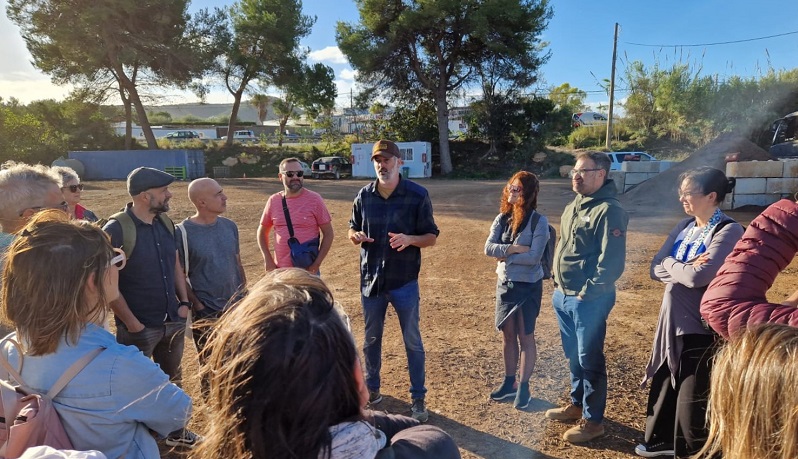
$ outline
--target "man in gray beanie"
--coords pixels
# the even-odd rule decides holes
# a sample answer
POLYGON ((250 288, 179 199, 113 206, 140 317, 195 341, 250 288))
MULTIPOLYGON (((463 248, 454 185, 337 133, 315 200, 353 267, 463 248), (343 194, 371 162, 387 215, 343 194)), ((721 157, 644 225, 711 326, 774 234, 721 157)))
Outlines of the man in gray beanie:
MULTIPOLYGON (((176 179, 171 175, 153 168, 139 167, 128 174, 127 189, 132 198, 123 211, 111 216, 104 229, 111 237, 113 247, 122 248, 128 258, 127 264, 119 273, 119 285, 120 297, 111 303, 117 330, 117 341, 122 344, 136 346, 148 357, 152 358, 170 378, 171 382, 180 385, 182 381, 181 363, 184 346, 184 331, 188 312, 192 305, 188 300, 185 278, 177 257, 177 246, 174 234, 174 224, 165 214, 169 209, 169 202, 172 195, 167 187, 176 179)), ((180 429, 166 437, 166 445, 193 447, 201 439, 187 429, 180 429)))

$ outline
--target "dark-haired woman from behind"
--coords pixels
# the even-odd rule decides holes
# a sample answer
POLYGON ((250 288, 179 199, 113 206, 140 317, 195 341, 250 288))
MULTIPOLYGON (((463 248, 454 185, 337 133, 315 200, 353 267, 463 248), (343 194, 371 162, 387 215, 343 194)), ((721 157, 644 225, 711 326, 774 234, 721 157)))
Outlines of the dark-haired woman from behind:
POLYGON ((503 356, 505 375, 502 384, 490 394, 491 399, 499 401, 508 398, 514 398, 514 408, 525 409, 530 403, 529 381, 536 362, 537 350, 534 335, 536 320, 541 308, 543 269, 540 262, 549 237, 548 220, 541 214, 535 224, 533 217, 536 212, 539 182, 533 173, 521 171, 512 176, 504 188, 500 199, 500 212, 494 220, 484 247, 485 254, 497 260, 496 272, 498 276, 496 289, 495 326, 503 334, 503 356), (520 359, 520 383, 516 386, 516 374, 520 359))
POLYGON ((323 281, 303 270, 291 268, 272 271, 254 285, 240 302, 232 306, 218 322, 209 341, 210 354, 203 372, 208 375, 210 383, 209 408, 215 414, 210 419, 205 441, 199 445, 192 457, 211 459, 223 457, 265 459, 312 458, 348 459, 426 458, 453 459, 460 457, 457 447, 447 434, 434 426, 423 425, 411 418, 365 410, 368 394, 353 337, 349 331, 348 322, 323 281))
POLYGON ((677 224, 651 262, 650 271, 652 279, 665 283, 665 289, 655 333, 651 357, 647 365, 643 383, 650 381, 644 444, 637 445, 635 452, 642 457, 687 457, 701 449, 707 436, 705 421, 710 372, 715 346, 715 334, 703 324, 699 310, 703 293, 743 233, 743 228, 719 209, 727 193, 733 189, 736 180, 727 178, 723 172, 714 168, 702 167, 684 172, 679 178, 679 199, 688 217, 677 224))

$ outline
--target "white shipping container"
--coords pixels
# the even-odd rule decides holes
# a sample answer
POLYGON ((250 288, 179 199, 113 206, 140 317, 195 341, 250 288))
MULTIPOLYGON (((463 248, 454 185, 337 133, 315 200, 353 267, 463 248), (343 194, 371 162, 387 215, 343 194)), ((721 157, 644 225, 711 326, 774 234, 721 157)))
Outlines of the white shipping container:
MULTIPOLYGON (((428 142, 397 142, 403 161, 402 168, 407 168, 409 178, 427 178, 431 177, 431 144, 428 142)), ((371 158, 373 143, 361 143, 359 144, 352 144, 351 148, 353 165, 352 170, 352 176, 362 178, 376 178, 376 173, 371 158)))

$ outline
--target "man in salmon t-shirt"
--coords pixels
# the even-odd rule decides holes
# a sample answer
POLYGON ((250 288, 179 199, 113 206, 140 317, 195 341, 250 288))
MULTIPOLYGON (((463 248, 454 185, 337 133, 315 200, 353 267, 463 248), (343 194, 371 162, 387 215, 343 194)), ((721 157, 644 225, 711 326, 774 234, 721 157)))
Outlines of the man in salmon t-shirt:
POLYGON ((302 244, 321 235, 318 255, 313 264, 306 268, 311 273, 318 274, 320 266, 331 247, 334 235, 330 214, 319 194, 304 188, 304 174, 298 158, 286 158, 280 163, 278 176, 284 185, 284 191, 273 194, 267 201, 257 233, 258 242, 264 259, 264 267, 267 272, 279 268, 293 267, 288 241, 290 236, 283 206, 283 196, 285 198, 295 238, 302 244), (270 232, 274 227, 275 233, 274 254, 270 248, 270 232))

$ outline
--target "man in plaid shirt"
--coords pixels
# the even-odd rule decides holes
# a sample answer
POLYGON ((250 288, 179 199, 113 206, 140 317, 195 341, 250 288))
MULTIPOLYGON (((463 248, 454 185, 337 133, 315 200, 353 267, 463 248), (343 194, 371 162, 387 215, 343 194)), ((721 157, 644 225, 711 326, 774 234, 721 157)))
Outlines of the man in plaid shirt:
POLYGON ((421 264, 421 248, 435 245, 439 231, 434 221, 431 202, 426 189, 415 183, 401 177, 401 153, 395 142, 380 140, 374 144, 371 157, 378 180, 363 187, 355 198, 348 235, 353 244, 360 245, 361 272, 361 296, 365 325, 364 351, 366 378, 370 403, 375 404, 381 402, 380 387, 381 347, 385 316, 389 301, 393 306, 399 319, 406 351, 410 376, 412 401, 411 416, 424 423, 429 417, 425 404, 425 353, 419 327, 419 295, 418 276, 421 264))

